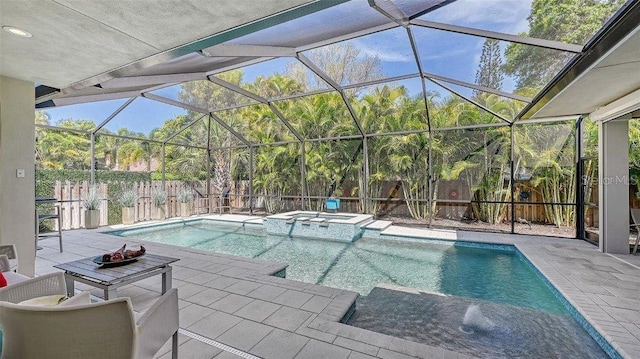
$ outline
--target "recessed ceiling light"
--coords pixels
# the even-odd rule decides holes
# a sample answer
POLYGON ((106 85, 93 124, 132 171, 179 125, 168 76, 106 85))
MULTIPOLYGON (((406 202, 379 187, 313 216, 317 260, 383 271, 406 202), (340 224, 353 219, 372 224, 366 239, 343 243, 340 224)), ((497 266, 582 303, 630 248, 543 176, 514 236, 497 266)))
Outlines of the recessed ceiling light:
POLYGON ((28 38, 32 37, 32 34, 24 30, 11 26, 3 26, 2 29, 14 35, 22 37, 28 38))

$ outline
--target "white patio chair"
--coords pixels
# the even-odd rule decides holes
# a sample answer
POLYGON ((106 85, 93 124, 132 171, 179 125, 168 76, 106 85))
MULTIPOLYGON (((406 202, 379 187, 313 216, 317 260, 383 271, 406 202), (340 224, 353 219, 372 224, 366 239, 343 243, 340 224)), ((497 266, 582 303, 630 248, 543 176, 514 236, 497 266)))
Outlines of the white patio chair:
POLYGON ((0 289, 0 301, 12 303, 19 303, 25 300, 51 295, 67 295, 66 286, 63 272, 57 272, 37 277, 30 278, 14 273, 16 275, 24 278, 20 281, 11 283, 9 276, 7 279, 9 286, 0 289))
POLYGON ((15 285, 0 289, 0 325, 4 333, 2 359, 57 358, 97 358, 101 357, 118 358, 145 359, 153 357, 169 338, 172 338, 172 358, 177 359, 178 304, 177 289, 171 289, 163 295, 146 311, 137 320, 129 298, 118 298, 102 302, 87 304, 49 307, 22 305, 15 303, 38 296, 66 293, 63 274, 57 273, 46 276, 37 277, 15 285))

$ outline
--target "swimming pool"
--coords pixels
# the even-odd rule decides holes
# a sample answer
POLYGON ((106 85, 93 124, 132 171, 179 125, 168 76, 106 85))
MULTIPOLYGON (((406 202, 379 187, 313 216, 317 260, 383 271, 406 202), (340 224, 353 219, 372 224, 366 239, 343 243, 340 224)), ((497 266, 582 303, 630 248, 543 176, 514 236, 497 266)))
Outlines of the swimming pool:
MULTIPOLYGON (((518 351, 508 351, 500 355, 502 344, 512 347, 520 345, 521 352, 540 347, 541 342, 549 341, 564 347, 581 346, 580 357, 602 358, 607 357, 597 344, 571 316, 565 307, 523 257, 511 246, 493 246, 497 249, 480 248, 472 244, 435 241, 416 241, 399 239, 361 238, 354 242, 266 235, 260 230, 222 224, 207 220, 195 220, 166 225, 112 232, 120 236, 241 256, 288 263, 287 278, 312 283, 356 291, 365 297, 359 301, 357 313, 348 324, 433 345, 450 345, 452 349, 486 357, 514 357, 518 351), (473 303, 479 303, 485 315, 492 317, 496 327, 491 336, 459 332, 466 311, 473 303), (522 333, 509 325, 523 326, 531 329, 526 336, 534 345, 528 349, 509 333, 522 333), (401 291, 376 286, 382 283, 419 290, 418 296, 410 296, 401 291), (406 299, 407 305, 393 305, 393 310, 381 315, 381 308, 397 302, 398 296, 406 299), (445 321, 452 325, 454 335, 442 329, 442 311, 451 315, 445 321), (496 336, 509 341, 507 344, 496 341, 496 336), (509 319, 518 317, 519 321, 508 325, 509 319), (417 312, 422 313, 418 322, 414 316, 417 312), (420 330, 430 335, 417 335, 420 330), (539 334, 539 339, 534 339, 534 332, 539 334), (498 349, 492 345, 486 343, 498 344, 498 349), (422 320, 428 317, 434 320, 422 320)), ((537 352, 537 355, 566 356, 565 353, 537 352)), ((554 344, 550 350, 557 350, 554 344)))

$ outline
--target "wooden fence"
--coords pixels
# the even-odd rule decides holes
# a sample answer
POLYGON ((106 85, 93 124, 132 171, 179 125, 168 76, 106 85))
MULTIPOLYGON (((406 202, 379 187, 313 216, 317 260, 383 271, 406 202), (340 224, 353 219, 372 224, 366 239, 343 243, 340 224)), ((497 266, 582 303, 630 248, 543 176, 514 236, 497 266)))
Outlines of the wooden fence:
MULTIPOLYGON (((135 207, 136 221, 144 221, 153 219, 156 208, 151 197, 153 188, 163 188, 167 195, 167 200, 164 206, 165 217, 168 218, 181 216, 180 205, 177 194, 180 187, 185 186, 192 188, 194 197, 191 203, 191 214, 203 214, 217 212, 219 203, 220 193, 218 189, 212 187, 208 196, 206 189, 179 181, 165 181, 164 187, 161 181, 134 183, 139 199, 135 207)), ((82 203, 82 199, 90 189, 88 181, 79 182, 57 181, 54 188, 55 197, 60 204, 63 230, 84 228, 84 209, 82 203)), ((108 193, 108 184, 98 184, 98 191, 102 200, 100 206, 100 226, 107 225, 109 217, 109 202, 114 202, 115 198, 108 193)), ((248 198, 241 195, 247 191, 248 184, 244 181, 233 185, 230 195, 230 206, 234 208, 248 208, 248 198)), ((57 230, 57 221, 53 227, 57 230)))
MULTIPOLYGON (((152 201, 151 194, 153 188, 163 188, 168 197, 164 206, 165 218, 180 217, 180 203, 177 197, 178 190, 183 185, 193 188, 194 196, 191 208, 191 214, 217 213, 220 205, 220 190, 212 187, 208 196, 205 188, 179 181, 165 181, 164 188, 161 180, 135 183, 135 187, 138 191, 139 199, 135 208, 136 214, 136 221, 144 221, 153 219, 156 208, 152 201)), ((87 192, 89 187, 88 181, 75 183, 58 181, 55 185, 55 196, 60 203, 63 230, 84 228, 84 209, 82 205, 82 199, 87 192)), ((543 201, 542 195, 536 191, 530 191, 530 196, 525 200, 518 201, 515 208, 516 218, 523 218, 530 222, 539 223, 548 222, 543 205, 534 203, 543 201)), ((443 218, 460 218, 469 213, 470 203, 463 203, 447 202, 446 191, 438 197, 445 197, 438 200, 436 216, 443 218)), ((248 181, 232 182, 229 206, 235 210, 249 208, 248 181)), ((99 191, 102 201, 100 208, 100 226, 109 224, 109 207, 113 211, 114 205, 108 202, 114 202, 115 198, 110 198, 108 191, 108 184, 99 184, 99 191)), ((403 200, 402 191, 399 191, 397 197, 390 202, 388 214, 395 216, 410 216, 409 211, 403 200)), ((348 199, 344 198, 341 202, 341 212, 361 212, 360 200, 356 199, 348 199)), ((300 210, 300 199, 283 199, 283 210, 300 210)), ((506 205, 504 221, 510 221, 511 212, 510 205, 506 205)), ((387 194, 395 184, 391 182, 380 191, 387 194)), ((264 201, 257 195, 254 199, 254 206, 259 206, 264 201)), ((357 196, 357 193, 350 193, 346 195, 357 196)), ((382 206, 387 200, 380 200, 382 206)), ((639 200, 633 196, 632 202, 639 200)), ((324 199, 314 199, 315 203, 324 199)), ((256 208, 259 212, 262 208, 256 208)))
MULTIPOLYGON (((89 189, 89 185, 87 181, 79 183, 75 183, 56 181, 54 189, 55 197, 60 203, 62 230, 84 228, 84 211, 82 203, 82 199, 87 193, 89 189)), ((107 184, 100 184, 98 187, 98 192, 102 200, 99 207, 100 213, 99 225, 107 225, 108 219, 107 184)), ((57 223, 56 221, 53 228, 57 230, 57 223)))

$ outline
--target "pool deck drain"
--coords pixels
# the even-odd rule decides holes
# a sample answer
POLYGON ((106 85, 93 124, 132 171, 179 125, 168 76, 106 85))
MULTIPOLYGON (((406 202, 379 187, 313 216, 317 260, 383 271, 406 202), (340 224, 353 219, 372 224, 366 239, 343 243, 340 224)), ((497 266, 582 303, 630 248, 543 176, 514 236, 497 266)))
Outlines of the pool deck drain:
MULTIPOLYGON (((341 358, 469 358, 462 354, 341 324, 341 320, 358 296, 353 292, 274 277, 269 275, 285 269, 285 264, 219 254, 194 249, 126 239, 129 245, 143 244, 153 253, 181 258, 173 267, 173 286, 178 288, 180 311, 180 325, 184 330, 250 355, 262 358, 291 358, 302 359, 312 357, 341 358)), ((597 248, 583 241, 519 235, 468 232, 420 230, 390 226, 380 232, 379 236, 408 235, 417 238, 425 233, 434 238, 439 234, 447 240, 478 241, 491 244, 514 244, 576 309, 624 358, 640 358, 640 300, 636 297, 640 286, 640 256, 610 255, 600 253, 597 248)), ((56 270, 51 265, 99 254, 119 247, 125 239, 101 233, 111 228, 65 231, 65 253, 59 253, 56 240, 44 240, 39 243, 45 248, 37 253, 36 270, 39 275, 56 270)), ((146 310, 159 296, 159 277, 147 279, 123 288, 118 294, 131 297, 135 310, 146 310)), ((189 357, 194 354, 212 358, 240 357, 180 333, 180 357, 189 357)), ((155 358, 170 358, 168 342, 155 358)), ((233 214, 233 221, 240 223, 257 218, 233 214)), ((228 215, 206 217, 231 219, 228 215)), ((94 290, 93 295, 103 295, 94 290)))

